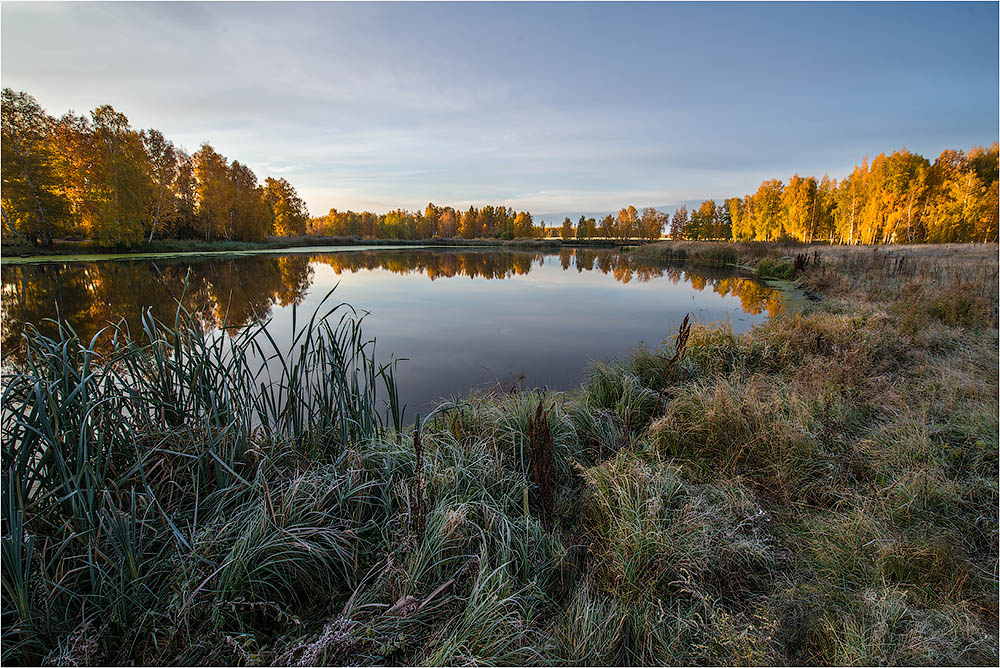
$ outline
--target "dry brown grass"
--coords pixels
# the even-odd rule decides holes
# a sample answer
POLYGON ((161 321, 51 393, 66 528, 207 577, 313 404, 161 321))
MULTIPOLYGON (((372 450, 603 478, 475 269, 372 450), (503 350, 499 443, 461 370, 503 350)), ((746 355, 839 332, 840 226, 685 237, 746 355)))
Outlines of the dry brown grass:
POLYGON ((644 249, 647 257, 727 262, 749 266, 788 264, 798 285, 822 297, 797 313, 787 313, 740 337, 720 329, 695 328, 688 353, 693 380, 668 390, 673 398, 647 433, 653 448, 686 463, 683 470, 706 481, 737 478, 746 481, 780 528, 781 544, 794 553, 792 576, 776 588, 770 615, 780 621, 775 636, 785 643, 784 660, 800 663, 960 664, 997 662, 999 465, 998 245, 850 247, 682 242, 663 249, 644 249))
POLYGON ((933 283, 943 288, 956 285, 970 287, 979 292, 997 294, 999 244, 945 244, 854 246, 791 242, 745 242, 665 241, 633 250, 637 256, 652 260, 681 260, 755 266, 762 260, 785 260, 794 266, 797 255, 805 262, 804 273, 809 282, 829 293, 830 288, 842 283, 853 288, 864 285, 869 287, 889 281, 895 287, 915 282, 926 284, 933 283))
MULTIPOLYGON (((216 516, 169 567, 162 587, 136 604, 130 589, 89 626, 46 607, 37 591, 29 591, 37 616, 21 618, 5 598, 5 640, 46 610, 60 625, 25 650, 5 642, 4 660, 168 664, 267 663, 332 664, 649 665, 760 664, 997 665, 1000 438, 996 247, 809 248, 808 263, 802 245, 684 243, 671 246, 710 261, 787 263, 799 284, 823 295, 800 311, 782 313, 745 334, 697 325, 656 349, 595 367, 579 392, 553 396, 529 391, 477 396, 433 417, 412 435, 395 432, 350 441, 342 456, 318 458, 289 452, 281 442, 260 446, 246 471, 255 487, 233 486, 210 510, 216 516)), ((149 479, 154 487, 178 482, 174 474, 149 479)), ((147 550, 148 571, 165 561, 147 550)), ((5 552, 24 544, 3 536, 5 552)), ((669 256, 659 244, 648 255, 669 256)))

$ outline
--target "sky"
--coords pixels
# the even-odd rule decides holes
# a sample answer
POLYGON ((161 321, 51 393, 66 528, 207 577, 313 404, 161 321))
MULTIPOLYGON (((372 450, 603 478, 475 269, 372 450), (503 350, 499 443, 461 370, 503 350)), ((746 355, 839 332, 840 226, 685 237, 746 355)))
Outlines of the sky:
POLYGON ((545 220, 615 211, 626 205, 663 207, 752 193, 763 179, 807 175, 841 177, 863 158, 905 147, 933 159, 943 150, 997 142, 999 121, 998 3, 193 3, 4 3, 0 4, 0 80, 3 86, 29 92, 53 115, 111 104, 138 128, 156 128, 191 153, 207 140, 223 155, 249 165, 259 177, 286 177, 317 216, 337 210, 423 209, 427 202, 458 207, 495 203, 531 211, 545 220))

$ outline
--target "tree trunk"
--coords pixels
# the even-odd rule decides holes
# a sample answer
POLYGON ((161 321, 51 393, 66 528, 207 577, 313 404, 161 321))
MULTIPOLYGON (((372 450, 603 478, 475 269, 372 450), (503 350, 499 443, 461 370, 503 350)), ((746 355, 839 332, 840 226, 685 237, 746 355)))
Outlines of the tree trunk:
POLYGON ((849 245, 853 245, 854 243, 855 217, 856 205, 856 196, 852 187, 851 219, 851 223, 849 245))
POLYGON ((158 200, 156 212, 154 216, 154 220, 152 221, 150 233, 147 243, 151 243, 153 239, 153 236, 158 219, 161 210, 163 195, 163 189, 161 188, 158 200))

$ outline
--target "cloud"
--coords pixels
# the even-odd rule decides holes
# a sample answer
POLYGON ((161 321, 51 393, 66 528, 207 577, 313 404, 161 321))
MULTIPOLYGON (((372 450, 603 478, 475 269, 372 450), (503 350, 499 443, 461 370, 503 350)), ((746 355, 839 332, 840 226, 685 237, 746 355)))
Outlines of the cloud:
POLYGON ((980 5, 956 9, 934 5, 605 5, 270 3, 4 3, 1 8, 3 85, 29 91, 51 112, 84 111, 109 102, 140 127, 156 127, 191 152, 203 141, 264 175, 288 177, 313 210, 415 207, 431 201, 458 204, 495 202, 536 211, 615 210, 626 202, 679 202, 751 191, 764 178, 830 171, 902 145, 925 153, 995 141, 998 109, 996 6, 980 5))

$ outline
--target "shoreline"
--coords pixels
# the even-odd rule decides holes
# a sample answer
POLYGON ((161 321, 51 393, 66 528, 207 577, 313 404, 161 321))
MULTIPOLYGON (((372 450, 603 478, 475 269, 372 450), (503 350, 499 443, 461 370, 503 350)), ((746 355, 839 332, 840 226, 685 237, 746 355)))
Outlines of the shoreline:
POLYGON ((286 239, 275 239, 262 242, 194 241, 172 241, 156 242, 126 249, 101 247, 91 242, 56 242, 53 248, 0 246, 0 264, 19 264, 70 261, 94 261, 183 256, 318 252, 333 252, 341 250, 356 250, 412 248, 493 248, 528 249, 590 248, 614 248, 651 242, 645 242, 598 239, 589 240, 527 239, 516 240, 443 238, 418 240, 375 239, 370 240, 334 237, 298 237, 286 239))
MULTIPOLYGON (((3 478, 12 520, 5 540, 21 578, 5 624, 6 661, 27 664, 237 665, 240 656, 216 639, 227 633, 262 664, 399 665, 463 663, 454 647, 475 647, 477 663, 522 665, 879 664, 996 664, 997 465, 997 262, 979 250, 951 260, 832 247, 795 272, 794 285, 824 297, 815 307, 773 317, 746 333, 697 324, 658 345, 594 366, 580 386, 564 392, 475 393, 413 422, 375 400, 372 386, 394 387, 391 368, 373 365, 356 321, 342 320, 335 330, 308 328, 296 340, 316 363, 286 366, 277 388, 262 384, 242 356, 227 359, 198 326, 157 325, 117 340, 116 366, 90 367, 85 342, 30 338, 37 361, 4 395, 21 419, 3 425, 26 475, 3 478), (320 388, 289 404, 279 388, 320 388), (51 451, 65 455, 66 477, 44 456, 51 451), (878 633, 887 639, 873 647, 863 639, 878 633)), ((787 254, 775 249, 729 249, 735 264, 783 263, 787 254)), ((670 243, 641 252, 665 260, 678 249, 670 243)))

